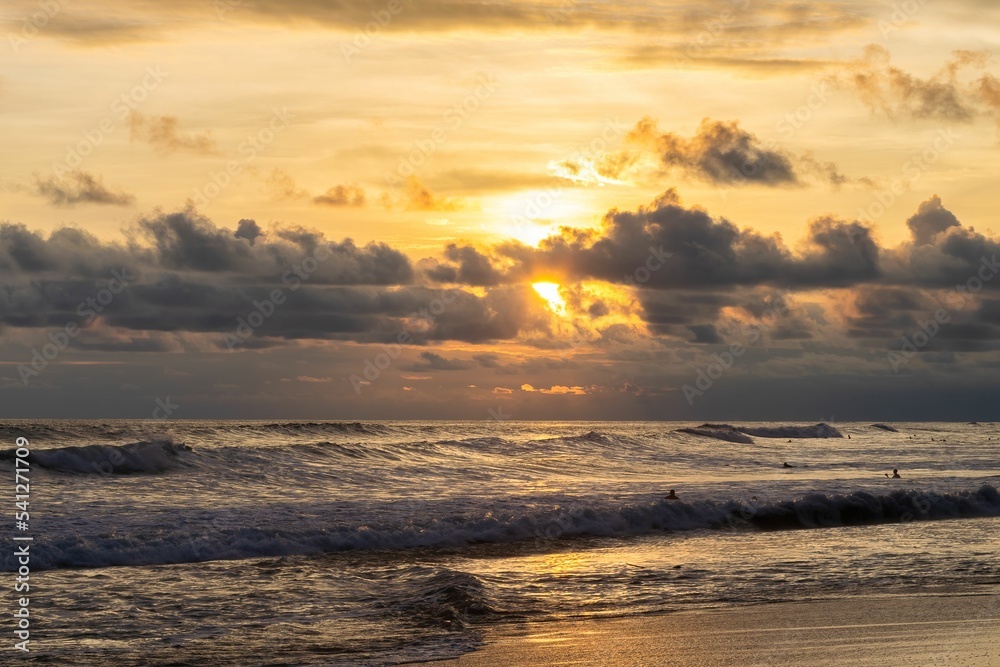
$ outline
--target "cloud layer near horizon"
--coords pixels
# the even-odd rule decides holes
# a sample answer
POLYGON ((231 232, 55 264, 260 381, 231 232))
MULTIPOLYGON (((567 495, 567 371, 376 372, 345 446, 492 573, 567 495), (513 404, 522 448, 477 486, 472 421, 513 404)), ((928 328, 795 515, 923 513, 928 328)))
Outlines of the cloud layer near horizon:
MULTIPOLYGON (((930 349, 951 345, 990 348, 1000 339, 993 296, 1000 287, 993 279, 1000 242, 963 225, 936 195, 923 203, 907 222, 913 238, 898 247, 882 247, 872 229, 858 222, 819 217, 808 221, 808 237, 793 250, 777 234, 765 236, 698 208, 686 208, 674 189, 649 204, 632 211, 609 210, 598 229, 565 229, 534 247, 512 241, 489 246, 448 244, 440 255, 414 263, 401 251, 381 242, 359 247, 349 239, 333 242, 317 231, 282 224, 265 231, 253 219, 241 219, 235 230, 221 227, 192 210, 143 218, 129 228, 122 242, 106 242, 75 228, 63 228, 45 236, 15 223, 0 224, 0 270, 5 271, 5 298, 0 323, 15 327, 58 327, 73 319, 76 306, 117 269, 137 276, 101 318, 103 326, 135 331, 221 333, 232 332, 235 322, 278 289, 288 292, 288 302, 261 328, 258 342, 277 339, 333 339, 366 342, 390 341, 436 299, 445 298, 449 305, 412 331, 414 342, 453 341, 476 344, 510 340, 538 346, 551 332, 555 315, 529 286, 540 280, 556 280, 570 299, 571 315, 597 322, 612 315, 614 298, 585 296, 581 286, 598 283, 638 304, 632 326, 644 327, 652 338, 674 338, 695 343, 722 343, 723 318, 734 309, 755 320, 754 303, 779 293, 791 301, 824 293, 827 308, 849 304, 857 312, 821 332, 817 316, 786 323, 778 338, 896 338, 934 309, 935 299, 979 279, 982 287, 954 308, 963 326, 953 326, 930 349)), ((600 335, 614 335, 609 318, 600 335)), ((827 323, 838 319, 831 312, 822 318, 827 323)))

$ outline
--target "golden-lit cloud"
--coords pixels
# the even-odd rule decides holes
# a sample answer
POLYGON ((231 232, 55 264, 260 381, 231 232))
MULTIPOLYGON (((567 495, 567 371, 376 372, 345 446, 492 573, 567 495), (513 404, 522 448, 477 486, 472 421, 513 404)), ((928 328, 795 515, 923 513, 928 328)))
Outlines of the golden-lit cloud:
POLYGON ((197 134, 183 133, 178 130, 179 121, 176 116, 160 116, 156 117, 146 116, 136 111, 132 111, 128 118, 128 124, 131 140, 145 142, 151 145, 161 154, 168 154, 180 150, 206 155, 218 154, 219 150, 217 144, 209 132, 197 134))
POLYGON ((313 198, 313 202, 318 205, 329 206, 363 206, 365 203, 365 193, 361 188, 355 185, 337 185, 330 188, 324 193, 313 198))
POLYGON ((891 53, 881 45, 871 45, 866 48, 862 57, 852 62, 831 78, 837 84, 854 92, 872 112, 882 114, 892 119, 926 119, 957 122, 968 122, 982 115, 994 115, 1000 112, 1000 81, 992 74, 983 71, 991 63, 992 55, 989 51, 956 50, 948 61, 929 77, 921 78, 891 64, 891 53))

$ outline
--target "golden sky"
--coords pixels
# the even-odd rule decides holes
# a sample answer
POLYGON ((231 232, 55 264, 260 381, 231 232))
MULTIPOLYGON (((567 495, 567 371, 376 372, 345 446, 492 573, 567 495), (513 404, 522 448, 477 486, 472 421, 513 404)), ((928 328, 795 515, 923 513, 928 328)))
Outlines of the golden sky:
MULTIPOLYGON (((983 395, 975 370, 996 362, 999 317, 989 282, 961 306, 946 307, 950 322, 902 366, 891 358, 996 246, 995 189, 1000 152, 999 6, 986 1, 818 2, 735 0, 660 3, 540 2, 182 0, 176 3, 13 0, 0 9, 5 36, 0 48, 0 131, 6 157, 0 164, 0 219, 4 220, 4 391, 10 405, 34 406, 42 389, 61 407, 94 386, 110 393, 62 411, 141 416, 159 395, 183 396, 188 416, 246 416, 267 409, 325 417, 484 416, 504 405, 516 416, 683 418, 744 410, 739 396, 764 386, 807 397, 793 408, 818 418, 825 400, 850 402, 858 385, 894 393, 907 373, 919 376, 905 390, 954 378, 958 394, 983 395), (110 279, 101 260, 132 262, 140 275, 36 378, 17 371, 67 322, 80 320, 74 305, 110 279), (224 338, 316 243, 337 246, 337 269, 328 264, 233 353, 224 338), (711 391, 694 397, 684 390, 753 324, 766 332, 711 391), (420 323, 407 308, 428 307, 440 289, 457 296, 466 320, 446 326, 449 314, 420 323), (351 381, 402 331, 414 334, 377 380, 351 381), (634 281, 655 246, 666 269, 634 281), (791 308, 768 323, 767 306, 780 300, 791 308), (67 240, 66 228, 83 231, 87 240, 67 240)), ((893 410, 919 412, 910 399, 899 399, 893 410)))

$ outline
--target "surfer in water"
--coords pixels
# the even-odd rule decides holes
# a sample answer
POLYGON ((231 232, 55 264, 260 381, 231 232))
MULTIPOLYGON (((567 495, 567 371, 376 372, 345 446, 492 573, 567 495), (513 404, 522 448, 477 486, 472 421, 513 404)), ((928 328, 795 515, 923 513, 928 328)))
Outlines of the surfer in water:
POLYGON ((784 462, 782 467, 785 468, 794 468, 795 466, 788 464, 790 463, 784 462))
POLYGON ((674 500, 679 499, 675 492, 672 488, 669 492, 665 497, 665 499, 674 500))
POLYGON ((898 472, 898 469, 893 469, 893 473, 891 476, 887 473, 884 475, 888 478, 901 478, 901 477, 898 472))

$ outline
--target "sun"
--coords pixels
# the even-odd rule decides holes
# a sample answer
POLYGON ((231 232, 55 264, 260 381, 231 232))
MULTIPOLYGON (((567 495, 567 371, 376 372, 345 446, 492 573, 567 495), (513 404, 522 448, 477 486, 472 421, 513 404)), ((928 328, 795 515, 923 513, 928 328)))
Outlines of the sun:
POLYGON ((566 302, 560 294, 560 285, 552 282, 539 282, 532 284, 533 289, 543 298, 547 301, 550 309, 555 313, 562 316, 566 315, 566 302))

